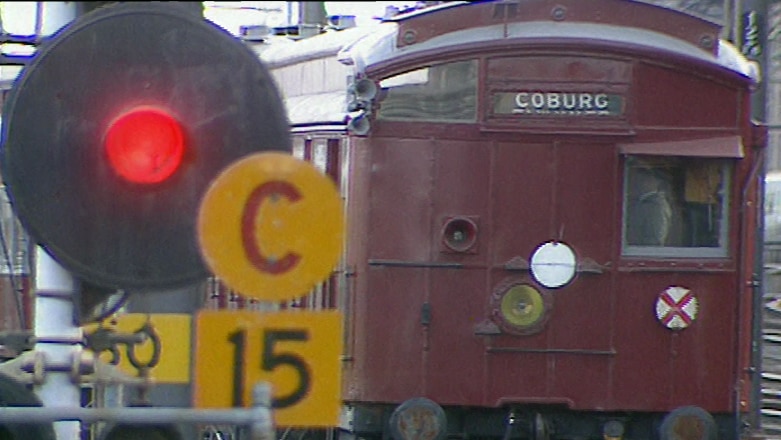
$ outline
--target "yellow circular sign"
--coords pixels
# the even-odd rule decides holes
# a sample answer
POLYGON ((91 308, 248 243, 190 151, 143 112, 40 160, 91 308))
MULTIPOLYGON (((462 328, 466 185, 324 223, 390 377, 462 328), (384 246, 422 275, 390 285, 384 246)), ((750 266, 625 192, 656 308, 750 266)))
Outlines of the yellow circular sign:
POLYGON ((330 275, 341 255, 344 233, 344 216, 341 198, 334 181, 309 163, 284 153, 266 152, 251 155, 237 161, 225 170, 212 182, 201 203, 197 227, 200 250, 207 265, 227 286, 241 294, 262 300, 275 301, 290 300, 304 295, 330 275))

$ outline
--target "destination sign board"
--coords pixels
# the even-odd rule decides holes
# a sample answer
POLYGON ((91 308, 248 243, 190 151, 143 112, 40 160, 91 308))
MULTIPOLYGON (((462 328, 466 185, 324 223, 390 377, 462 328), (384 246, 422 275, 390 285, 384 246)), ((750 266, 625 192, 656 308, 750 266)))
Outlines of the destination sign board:
POLYGON ((515 92, 498 92, 493 94, 493 114, 498 115, 523 115, 546 116, 621 116, 624 112, 624 99, 623 95, 598 92, 576 92, 542 91, 527 90, 515 92))

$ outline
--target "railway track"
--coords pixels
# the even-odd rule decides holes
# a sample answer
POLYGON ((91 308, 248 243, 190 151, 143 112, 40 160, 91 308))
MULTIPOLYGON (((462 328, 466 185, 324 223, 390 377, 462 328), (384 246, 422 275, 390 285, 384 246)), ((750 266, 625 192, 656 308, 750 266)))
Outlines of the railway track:
MULTIPOLYGON (((762 427, 765 434, 774 437, 781 437, 781 293, 765 293, 763 300, 764 307, 763 312, 762 371, 761 405, 762 427)), ((766 265, 765 272, 765 292, 777 292, 781 281, 781 266, 775 265, 766 265)), ((776 257, 771 261, 779 261, 776 257)))
POLYGON ((768 435, 781 436, 781 309, 775 310, 772 304, 766 305, 764 312, 762 359, 762 423, 763 431, 768 435))

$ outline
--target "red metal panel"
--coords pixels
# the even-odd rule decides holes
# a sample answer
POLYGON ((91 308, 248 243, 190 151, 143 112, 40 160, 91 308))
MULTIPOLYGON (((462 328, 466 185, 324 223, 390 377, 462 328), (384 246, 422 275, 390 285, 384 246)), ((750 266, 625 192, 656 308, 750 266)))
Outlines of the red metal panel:
POLYGON ((617 290, 622 293, 618 298, 617 328, 632 329, 632 332, 617 332, 615 345, 618 352, 614 369, 614 385, 616 390, 633 390, 632 393, 617 394, 615 398, 617 407, 656 410, 661 410, 686 404, 695 404, 711 411, 729 411, 734 403, 732 385, 736 376, 734 360, 737 299, 733 272, 703 274, 670 271, 668 276, 659 276, 659 272, 621 272, 617 290), (687 329, 677 332, 669 330, 657 321, 654 312, 654 305, 659 294, 671 285, 681 285, 695 293, 699 301, 699 313, 696 321, 687 329))
POLYGON ((554 291, 555 301, 553 316, 549 324, 549 343, 551 348, 571 350, 573 354, 562 354, 550 359, 551 368, 555 368, 556 375, 552 382, 551 395, 571 397, 576 408, 605 408, 610 406, 609 396, 614 392, 611 382, 611 365, 614 358, 613 338, 615 333, 623 330, 614 326, 615 296, 621 293, 613 289, 612 273, 609 269, 615 243, 619 235, 615 226, 617 215, 614 202, 620 187, 617 181, 617 157, 614 144, 561 143, 552 147, 556 153, 556 210, 549 218, 558 235, 549 238, 561 240, 572 246, 580 264, 589 261, 605 266, 602 273, 580 272, 570 284, 554 291))
POLYGON ((510 352, 491 353, 485 360, 487 365, 486 392, 486 397, 482 404, 488 406, 499 406, 499 404, 524 402, 531 403, 569 403, 564 399, 549 399, 549 380, 553 373, 548 367, 548 356, 544 354, 521 354, 510 352))
POLYGON ((666 360, 670 355, 670 331, 665 329, 658 323, 653 315, 653 307, 657 294, 668 287, 669 280, 656 274, 642 274, 635 276, 633 283, 622 282, 616 283, 616 290, 620 292, 616 299, 615 327, 624 330, 616 333, 615 346, 618 353, 614 366, 613 383, 616 390, 625 390, 614 395, 617 406, 624 405, 629 408, 666 408, 670 403, 669 398, 672 387, 671 379, 673 374, 666 360))
MULTIPOLYGON (((495 242, 511 248, 513 254, 528 258, 538 245, 550 240, 560 240, 573 246, 579 259, 587 258, 603 264, 609 262, 612 254, 614 211, 616 157, 614 144, 553 144, 534 146, 518 144, 497 149, 497 175, 504 176, 508 193, 494 196, 494 200, 524 200, 512 209, 497 209, 495 229, 509 223, 520 226, 497 238, 495 242), (513 162, 512 155, 535 151, 542 156, 527 154, 513 162), (504 168, 514 163, 517 171, 504 168), (528 166, 533 163, 544 165, 528 166)), ((518 336, 508 337, 496 346, 505 348, 549 350, 547 353, 495 353, 490 356, 507 358, 515 370, 526 370, 528 364, 534 365, 540 381, 547 385, 544 390, 522 386, 507 380, 493 379, 499 386, 491 391, 500 400, 534 401, 538 399, 566 402, 576 407, 604 407, 609 389, 609 368, 611 359, 612 303, 611 275, 606 274, 582 274, 569 285, 550 291, 554 298, 552 317, 540 337, 518 336), (583 366, 590 365, 588 387, 582 385, 583 366)))
POLYGON ((421 356, 422 346, 420 311, 426 298, 426 273, 424 269, 405 266, 409 264, 429 261, 431 245, 431 218, 430 199, 433 148, 431 142, 414 140, 395 140, 373 144, 370 151, 361 152, 362 165, 367 172, 366 213, 365 236, 359 239, 368 246, 365 259, 356 261, 355 324, 353 336, 360 342, 353 345, 353 355, 357 364, 351 367, 354 381, 347 397, 382 401, 401 400, 423 387, 421 356))
POLYGON ((502 183, 493 180, 492 166, 491 143, 485 142, 470 142, 454 140, 436 141, 431 183, 432 225, 431 260, 454 262, 466 264, 487 264, 491 252, 492 234, 491 227, 492 221, 491 208, 493 201, 491 194, 494 187, 502 183), (442 244, 442 231, 447 219, 460 216, 469 218, 474 221, 477 227, 477 241, 471 252, 457 253, 450 251, 442 244))
MULTIPOLYGON (((611 405, 610 396, 620 391, 612 387, 611 378, 612 372, 610 366, 610 355, 600 354, 587 354, 560 354, 549 357, 549 364, 556 365, 556 374, 551 380, 552 384, 549 394, 553 396, 568 396, 572 401, 571 408, 576 409, 582 409, 586 410, 595 409, 609 410, 615 408, 611 405)), ((576 334, 582 327, 574 327, 576 334)))
POLYGON ((634 87, 637 124, 640 127, 684 127, 695 128, 704 127, 737 128, 741 109, 738 100, 740 96, 734 86, 713 81, 703 81, 702 77, 668 68, 646 64, 641 64, 636 70, 636 74, 634 87))
POLYGON ((355 356, 361 363, 364 370, 356 385, 360 390, 360 398, 370 401, 402 401, 412 395, 420 395, 425 389, 424 368, 421 354, 424 350, 426 340, 420 318, 426 292, 426 270, 418 268, 394 267, 371 267, 368 272, 358 276, 368 277, 371 288, 367 291, 361 292, 371 303, 371 307, 361 311, 358 317, 362 322, 362 334, 372 336, 360 338, 361 344, 355 346, 355 356))
POLYGON ((431 184, 434 159, 434 152, 432 142, 425 140, 395 139, 391 141, 380 140, 372 145, 371 153, 371 182, 369 230, 369 259, 393 259, 407 261, 424 261, 430 259, 431 233, 431 184))
POLYGON ((488 249, 495 265, 502 265, 516 257, 528 259, 534 248, 543 240, 555 236, 556 232, 550 221, 550 215, 554 198, 555 156, 549 144, 498 143, 494 148, 492 170, 492 184, 490 199, 492 203, 491 236, 492 247, 488 249))
POLYGON ((622 192, 622 186, 619 180, 619 160, 614 143, 598 143, 577 142, 564 142, 555 144, 557 170, 556 181, 557 194, 555 199, 557 210, 551 221, 558 235, 549 237, 563 240, 573 245, 580 259, 588 258, 602 265, 611 261, 615 243, 620 237, 619 211, 616 204, 622 192))
POLYGON ((429 258, 401 258, 409 255, 393 244, 373 235, 370 291, 372 306, 365 324, 369 334, 402 325, 398 332, 384 334, 388 343, 365 353, 367 383, 373 384, 365 397, 386 399, 389 395, 422 393, 456 405, 479 401, 490 406, 506 400, 573 402, 577 406, 606 406, 612 305, 609 275, 589 275, 556 292, 555 318, 540 336, 475 337, 474 328, 488 317, 488 300, 494 286, 512 273, 486 266, 487 255, 494 255, 493 264, 500 266, 516 256, 527 258, 540 243, 554 239, 566 239, 583 247, 584 256, 606 263, 612 250, 615 188, 616 153, 614 145, 539 145, 450 142, 438 141, 434 154, 436 168, 407 162, 411 156, 419 159, 428 141, 388 142, 386 148, 374 147, 372 169, 392 168, 405 176, 386 188, 375 174, 372 195, 376 209, 383 209, 379 201, 392 201, 391 206, 423 206, 413 194, 432 194, 431 216, 425 214, 389 233, 391 237, 406 233, 419 237, 418 247, 430 247, 429 258), (439 253, 439 218, 453 214, 472 215, 480 219, 480 245, 478 254, 439 253), (397 263, 432 263, 436 261, 470 264, 484 270, 428 267, 414 268, 387 267, 397 263), (573 390, 572 385, 582 382, 582 362, 594 363, 594 376, 603 385, 573 390), (496 348, 500 350, 566 350, 567 354, 500 352, 483 353, 496 348), (432 318, 430 327, 420 322, 424 302, 431 307, 432 318), (423 384, 415 373, 419 361, 427 372, 423 384), (405 375, 390 374, 392 364, 404 365, 405 375), (464 375, 471 379, 454 386, 452 376, 464 375), (594 197, 570 191, 585 187, 594 197), (541 371, 553 373, 549 380, 540 380, 541 371), (579 169, 582 173, 561 173, 561 169, 579 169), (388 376, 396 378, 392 388, 383 378, 388 376), (390 272, 404 279, 391 281, 390 272), (550 165, 529 167, 529 163, 546 163, 550 165), (403 323, 389 316, 405 316, 403 323), (404 158, 394 156, 400 152, 410 153, 404 158), (401 303, 405 310, 392 313, 401 303), (433 227, 425 225, 427 217, 433 222, 433 227), (594 224, 607 226, 595 231, 594 224), (519 373, 508 375, 505 368, 519 373), (476 361, 484 356, 486 364, 476 361), (393 347, 391 357, 387 347, 393 347))
POLYGON ((364 379, 362 375, 365 370, 362 360, 365 352, 363 343, 359 343, 362 338, 366 338, 368 334, 365 325, 365 320, 360 319, 370 305, 370 299, 365 293, 369 288, 368 269, 366 265, 368 251, 367 246, 369 231, 368 214, 371 167, 368 143, 365 139, 356 138, 350 140, 349 159, 351 170, 346 190, 347 194, 347 244, 345 258, 344 294, 345 330, 345 353, 343 367, 343 397, 348 400, 357 398, 363 390, 364 379))
MULTIPOLYGON (((733 364, 703 365, 703 359, 730 358, 735 319, 711 318, 729 316, 736 305, 727 288, 732 273, 697 275, 674 272, 669 276, 618 270, 614 255, 620 248, 620 204, 619 156, 616 144, 574 143, 528 144, 483 142, 410 140, 379 143, 372 152, 372 206, 368 282, 359 327, 364 334, 383 335, 355 348, 364 372, 356 377, 361 397, 370 400, 404 400, 405 396, 426 395, 444 404, 480 404, 491 406, 504 402, 539 402, 562 403, 578 408, 670 410, 673 406, 695 403, 712 410, 727 410, 732 402, 729 388, 712 384, 729 384, 735 372, 733 364), (571 284, 549 292, 555 297, 552 317, 540 334, 528 336, 477 336, 474 329, 490 315, 488 299, 494 286, 509 276, 519 275, 500 268, 513 257, 527 258, 540 243, 557 239, 572 244, 580 262, 591 261, 604 272, 579 274, 571 284), (699 291, 718 292, 701 297, 701 318, 687 332, 673 333, 657 322, 652 309, 658 293, 674 282, 699 291), (480 219, 480 246, 475 254, 442 253, 438 226, 445 215, 471 215, 480 219), (420 215, 404 217, 392 210, 400 205, 420 215), (431 267, 439 263, 466 264, 468 268, 431 267), (402 175, 401 179, 385 180, 385 173, 402 175), (401 236, 406 234, 415 238, 414 243, 401 236), (455 384, 453 377, 469 378, 455 384)), ((536 284, 527 274, 527 283, 536 284)))
POLYGON ((426 372, 426 385, 423 391, 425 395, 445 404, 460 405, 471 402, 484 402, 486 380, 490 380, 487 369, 484 338, 474 334, 475 327, 485 319, 488 304, 487 297, 487 276, 484 270, 476 269, 431 269, 429 275, 429 302, 431 306, 431 323, 423 334, 426 339, 426 348, 421 354, 424 360, 426 372))
POLYGON ((536 56, 512 57, 498 57, 488 60, 486 71, 488 81, 497 81, 506 82, 515 81, 530 82, 599 82, 603 84, 627 84, 631 82, 631 64, 628 60, 610 59, 594 56, 549 55, 545 56, 537 55, 536 56))
POLYGON ((467 7, 451 8, 435 14, 424 14, 402 21, 397 40, 398 47, 420 43, 442 34, 473 27, 486 26, 494 24, 534 21, 573 21, 620 25, 655 31, 673 35, 714 54, 716 49, 714 44, 718 37, 719 28, 717 24, 681 13, 676 13, 640 3, 620 0, 534 0, 520 3, 486 2, 477 2, 467 7))

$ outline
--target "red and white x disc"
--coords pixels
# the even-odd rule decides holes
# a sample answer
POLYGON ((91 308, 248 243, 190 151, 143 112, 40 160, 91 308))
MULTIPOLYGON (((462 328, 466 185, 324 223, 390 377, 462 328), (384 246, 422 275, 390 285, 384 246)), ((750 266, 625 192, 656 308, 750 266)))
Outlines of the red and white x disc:
POLYGON ((684 329, 693 323, 696 318, 698 311, 698 301, 695 295, 688 289, 678 286, 672 286, 661 292, 657 300, 655 308, 657 318, 661 324, 672 330, 679 330, 684 329))

